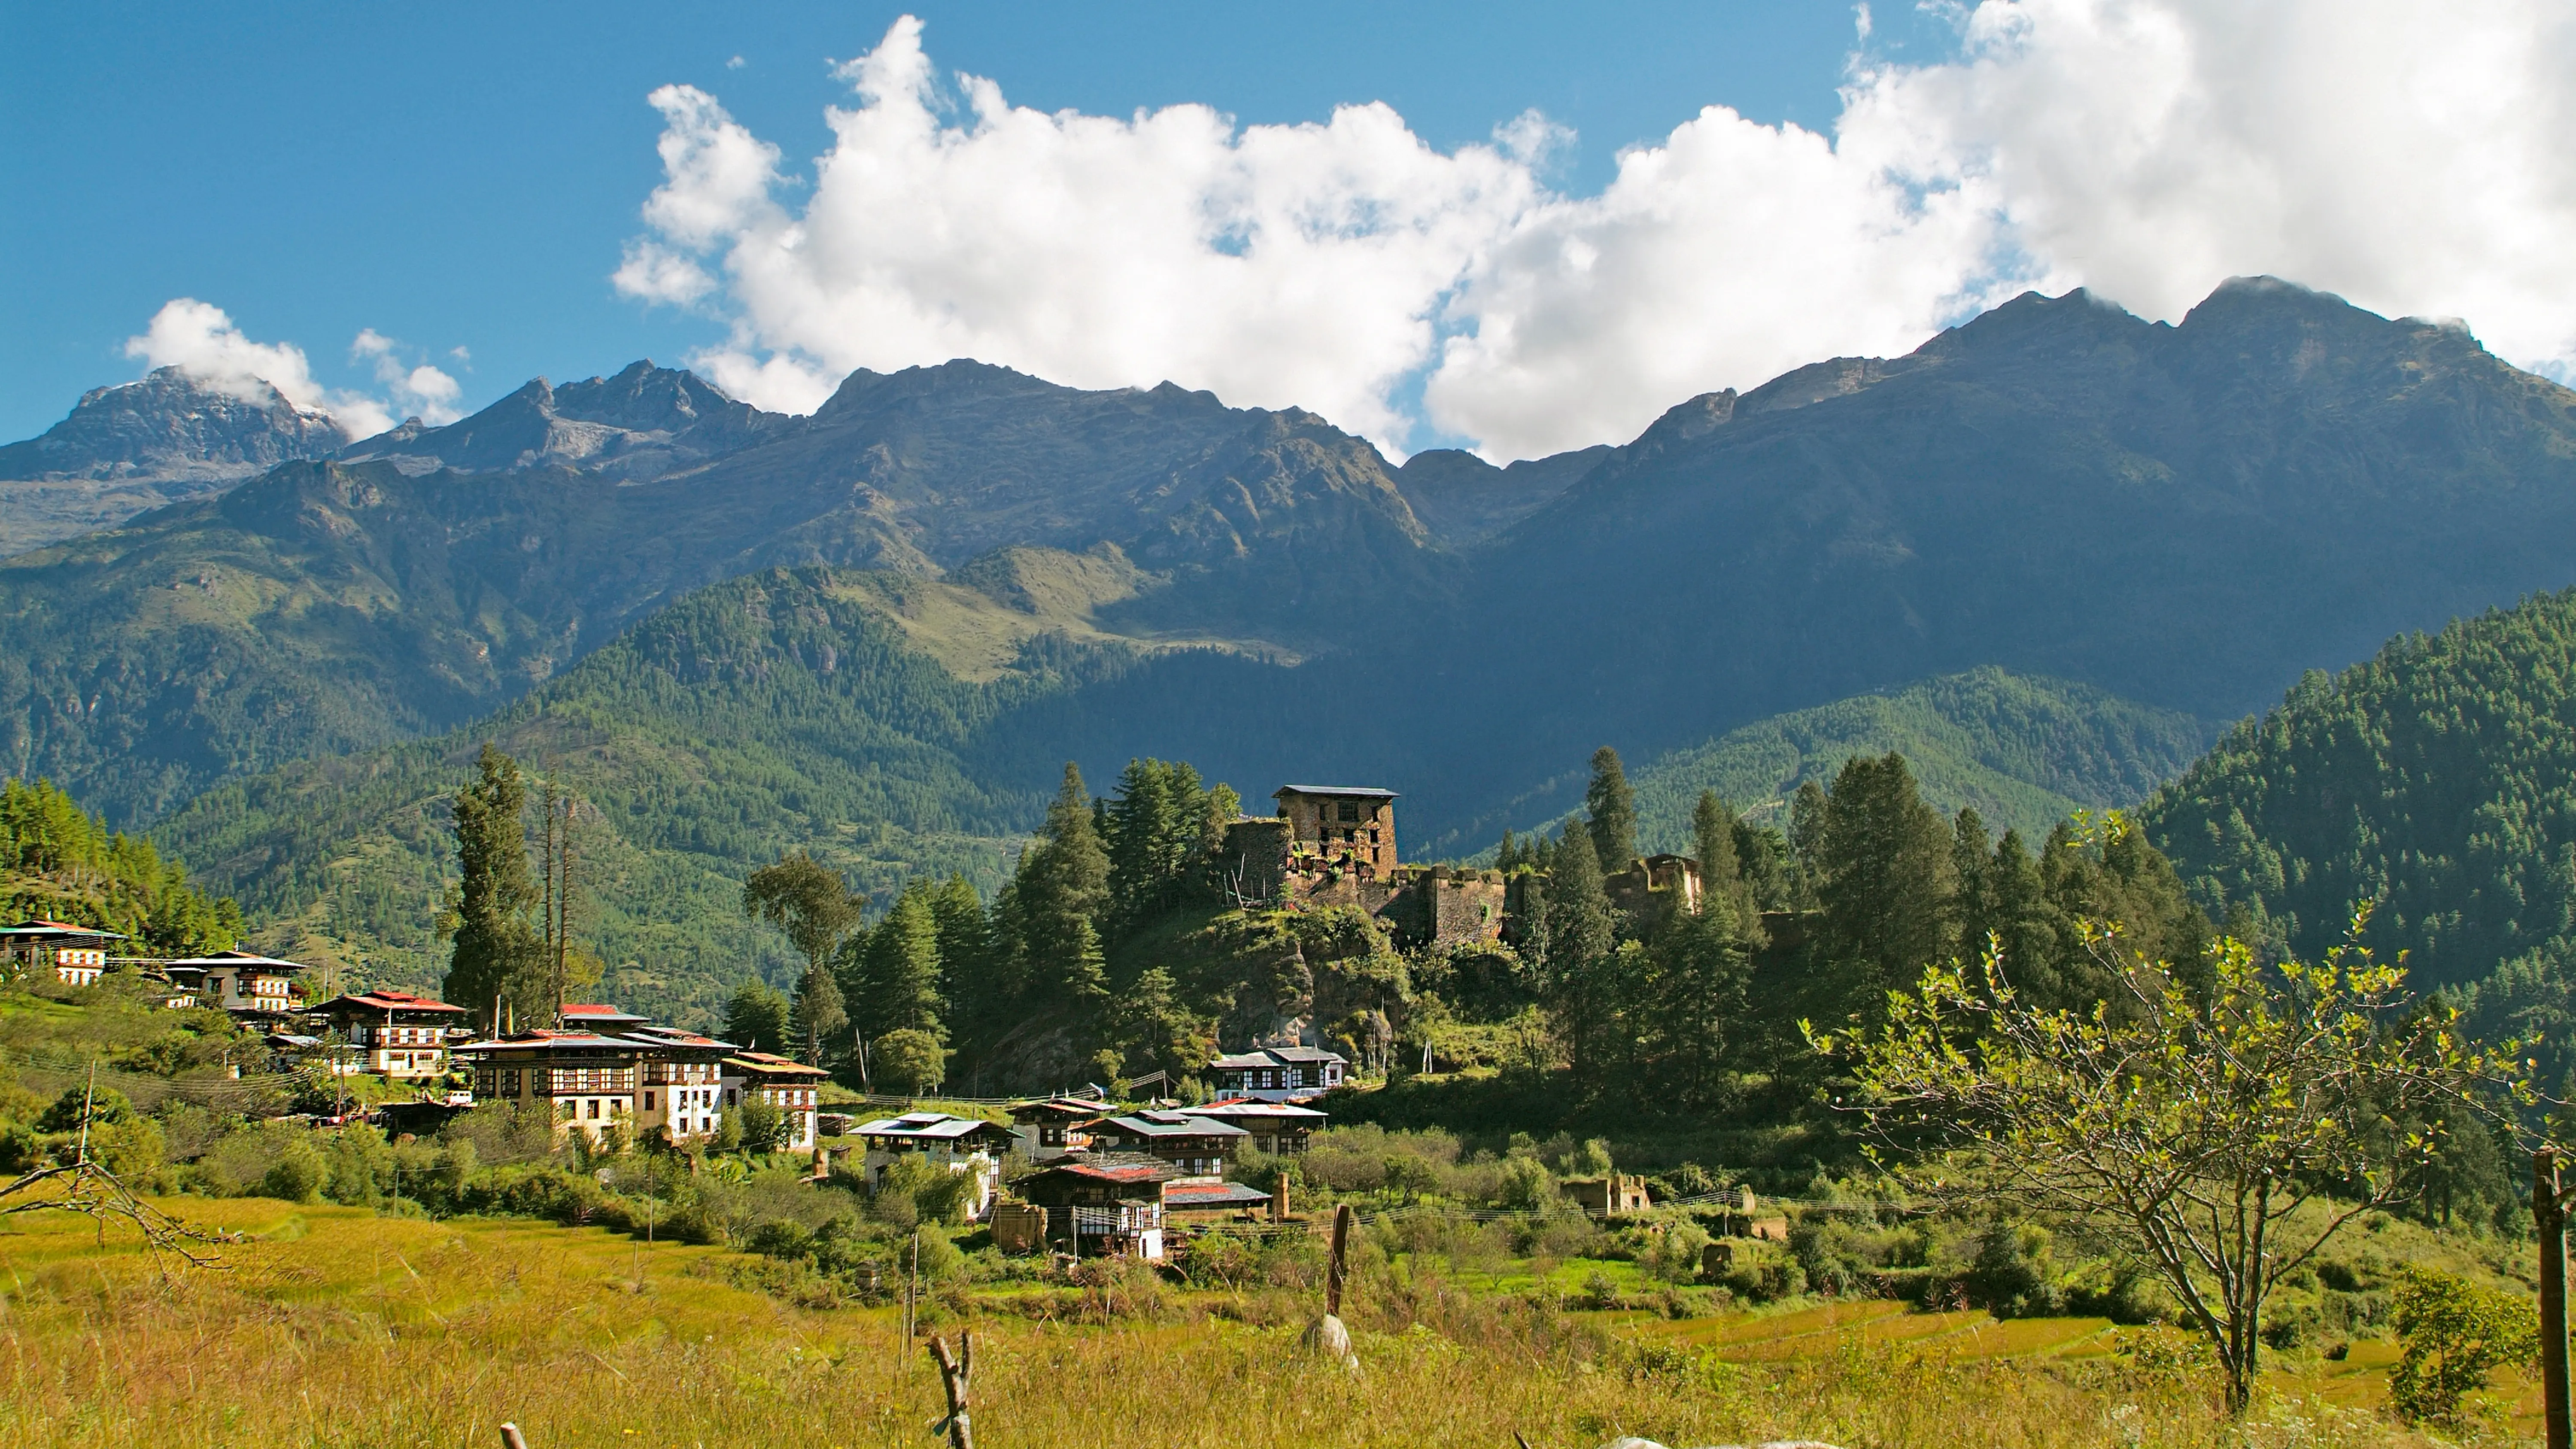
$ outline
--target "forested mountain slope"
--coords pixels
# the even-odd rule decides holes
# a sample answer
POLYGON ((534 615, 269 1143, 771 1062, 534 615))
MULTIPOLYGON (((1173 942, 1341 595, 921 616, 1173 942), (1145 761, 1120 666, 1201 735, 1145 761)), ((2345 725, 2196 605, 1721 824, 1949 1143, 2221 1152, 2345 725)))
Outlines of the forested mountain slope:
POLYGON ((632 375, 553 391, 537 385, 451 428, 369 440, 366 461, 291 463, 223 495, 0 565, 0 767, 56 779, 118 820, 150 820, 224 778, 448 729, 500 707, 692 587, 781 565, 862 564, 932 577, 1000 544, 1123 542, 1141 571, 1102 626, 1157 638, 1225 634, 1288 649, 1325 647, 1386 596, 1436 592, 1430 543, 1372 447, 1305 414, 1233 410, 1181 389, 1084 393, 970 363, 886 377, 858 373, 815 418, 779 420, 722 400, 683 374, 632 375), (470 473, 445 467, 445 454, 512 466, 470 473))
POLYGON ((446 803, 487 738, 587 802, 580 852, 593 911, 584 931, 613 969, 610 987, 620 998, 676 1009, 708 1006, 779 946, 740 916, 742 878, 790 848, 807 848, 880 896, 906 880, 962 871, 990 889, 1005 871, 1004 842, 1034 825, 1061 760, 1017 749, 1014 720, 1032 699, 1129 668, 1136 650, 1114 642, 1075 643, 1076 617, 1024 615, 1018 645, 970 656, 1004 627, 990 618, 959 628, 954 617, 976 612, 957 586, 821 569, 769 572, 706 588, 644 622, 488 721, 431 739, 291 765, 213 789, 160 825, 154 837, 216 888, 241 897, 254 916, 284 918, 306 952, 332 952, 370 978, 434 986, 446 954, 432 939, 432 915, 453 869, 446 803), (960 681, 930 650, 986 663, 978 682, 960 681))
POLYGON ((1473 734, 1437 731, 1462 769, 1530 779, 1530 756, 1561 763, 1608 734, 1630 758, 1647 758, 1731 724, 1982 664, 2077 681, 2147 704, 2222 719, 2258 708, 2306 670, 2366 658, 2386 638, 2576 581, 2576 393, 2504 365, 2454 326, 2373 316, 2331 297, 2260 278, 2225 285, 2176 325, 2150 324, 2084 295, 2019 298, 1894 360, 1847 359, 1807 368, 1741 397, 1721 392, 1677 408, 1482 555, 1455 632, 1402 653, 1430 665, 1479 639, 1520 668, 1445 672, 1437 708, 1405 722, 1417 734, 1439 721, 1494 722, 1473 734))
POLYGON ((2310 674, 2271 712, 2242 724, 2144 808, 2141 821, 2216 917, 2235 909, 2297 954, 2311 957, 2341 937, 2356 901, 2378 900, 2368 939, 2386 952, 2407 951, 2417 980, 2434 986, 2481 982, 2509 962, 2563 984, 2576 960, 2576 591, 2457 621, 2436 634, 2399 637, 2370 660, 2334 676, 2310 674))
MULTIPOLYGON (((974 363, 854 376, 810 419, 758 415, 667 369, 525 391, 458 425, 368 440, 341 463, 291 463, 230 493, 0 565, 0 768, 54 777, 119 821, 152 820, 208 786, 287 762, 447 731, 503 707, 692 588, 781 566, 865 567, 955 583, 1016 548, 1093 562, 1040 571, 1083 594, 1083 638, 1226 645, 1143 656, 1110 678, 1047 693, 1014 717, 1015 747, 1111 768, 1133 756, 1191 760, 1226 780, 1365 777, 1406 792, 1410 838, 1483 848, 1466 834, 1606 743, 1648 760, 1760 719, 1986 666, 2081 683, 2152 708, 2224 719, 2273 697, 2305 668, 2349 663, 2391 635, 2576 581, 2576 394, 2508 368, 2453 327, 2384 319, 2276 281, 2227 285, 2177 326, 2147 323, 2084 296, 2020 299, 1894 360, 1841 360, 1680 406, 1628 446, 1498 470, 1452 453, 1389 470, 1371 447, 1304 413, 1239 410, 1176 387, 1083 393, 974 363)), ((987 607, 926 596, 924 629, 967 651, 987 607)))
MULTIPOLYGON (((1750 819, 1776 826, 1786 823, 1779 810, 1804 782, 1828 785, 1848 759, 1898 753, 1906 757, 1924 801, 1947 814, 1971 807, 1995 830, 2016 829, 2035 842, 2076 812, 2131 807, 2190 765, 2214 738, 2214 728, 2186 714, 2136 704, 2087 686, 1988 668, 1876 692, 1765 719, 1646 762, 1628 774, 1635 795, 1641 849, 1690 853, 1696 799, 1708 789, 1750 819)), ((1583 805, 1584 776, 1578 760, 1545 786, 1455 833, 1425 843, 1432 850, 1465 855, 1506 828, 1524 832, 1556 822, 1583 805)))

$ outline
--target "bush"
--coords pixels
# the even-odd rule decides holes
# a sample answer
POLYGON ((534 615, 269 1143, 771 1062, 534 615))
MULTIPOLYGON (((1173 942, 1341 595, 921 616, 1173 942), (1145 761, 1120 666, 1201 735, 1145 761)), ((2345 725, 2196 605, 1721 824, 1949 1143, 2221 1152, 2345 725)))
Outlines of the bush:
POLYGON ((2482 1288, 2438 1271, 2409 1266, 2400 1269, 2396 1311, 2402 1354, 2390 1377, 2389 1404, 2403 1422, 2459 1428, 2469 1393, 2487 1388, 2490 1372, 2500 1366, 2531 1363, 2538 1354, 2540 1334, 2536 1307, 2520 1297, 2482 1288))
POLYGON ((740 1151, 756 1156, 778 1151, 786 1139, 787 1119, 783 1110, 763 1097, 748 1097, 736 1108, 725 1113, 720 1129, 720 1140, 729 1139, 729 1145, 738 1144, 740 1151))
POLYGON ((287 1143, 261 1179, 262 1195, 297 1203, 315 1202, 323 1184, 330 1176, 329 1165, 321 1151, 306 1139, 287 1143))
POLYGON ((1700 1272, 1702 1252, 1712 1239, 1696 1224, 1686 1220, 1677 1220, 1656 1232, 1637 1261, 1648 1276, 1667 1283, 1683 1283, 1695 1280, 1700 1272))

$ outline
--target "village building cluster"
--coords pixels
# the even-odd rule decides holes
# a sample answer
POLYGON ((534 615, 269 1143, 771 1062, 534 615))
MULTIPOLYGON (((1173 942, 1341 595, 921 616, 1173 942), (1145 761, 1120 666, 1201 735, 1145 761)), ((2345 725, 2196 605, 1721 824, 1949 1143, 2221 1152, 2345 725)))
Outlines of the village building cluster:
MULTIPOLYGON (((1163 1258, 1166 1231, 1196 1221, 1286 1216, 1286 1187, 1270 1193, 1229 1178, 1247 1153, 1293 1158, 1329 1120, 1315 1102, 1348 1080, 1349 1060, 1307 1039, 1261 1042, 1208 1063, 1216 1101, 1126 1108, 1098 1091, 1011 1104, 1008 1124, 926 1110, 867 1120, 825 1111, 826 1070, 599 1004, 565 1004, 554 1027, 478 1035, 464 1006, 382 987, 306 1004, 306 966, 236 949, 176 960, 127 955, 124 935, 36 919, 0 929, 0 975, 48 973, 65 985, 94 986, 111 968, 134 967, 172 1007, 217 1007, 265 1033, 280 1056, 422 1089, 423 1111, 505 1101, 543 1113, 561 1135, 579 1134, 591 1148, 652 1142, 680 1148, 717 1139, 728 1114, 759 1101, 781 1114, 781 1149, 813 1155, 818 1180, 848 1150, 871 1190, 906 1159, 967 1178, 963 1204, 1005 1250, 1163 1258), (1031 1169, 1006 1183, 1006 1165, 1015 1157, 1031 1169)), ((1238 905, 1293 910, 1354 906, 1370 913, 1407 949, 1502 939, 1525 879, 1477 869, 1403 865, 1397 847, 1392 790, 1293 784, 1276 791, 1274 816, 1237 818, 1225 833, 1219 875, 1238 905)), ((1698 861, 1672 854, 1638 859, 1605 880, 1612 902, 1632 914, 1695 910, 1701 885, 1698 861)), ((1581 1207, 1603 1217, 1641 1212, 1649 1205, 1643 1180, 1618 1174, 1567 1185, 1581 1207)))

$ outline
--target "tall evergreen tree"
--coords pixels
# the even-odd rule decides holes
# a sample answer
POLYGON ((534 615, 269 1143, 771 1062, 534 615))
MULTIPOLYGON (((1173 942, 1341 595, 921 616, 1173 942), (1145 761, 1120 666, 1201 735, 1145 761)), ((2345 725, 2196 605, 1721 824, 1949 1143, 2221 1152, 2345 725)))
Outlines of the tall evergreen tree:
POLYGON ((1570 824, 1555 845, 1549 895, 1549 973, 1561 1032, 1584 1090, 1597 1088, 1608 1039, 1621 1003, 1612 956, 1618 948, 1616 914, 1607 898, 1588 829, 1570 824))
POLYGON ((787 997, 757 977, 747 978, 727 1001, 723 1029, 726 1040, 743 1048, 775 1052, 791 1045, 791 1005, 787 997))
POLYGON ((540 901, 527 856, 524 824, 525 786, 516 762, 486 741, 477 760, 477 779, 457 791, 451 806, 461 879, 450 895, 440 924, 454 944, 443 990, 446 998, 470 1010, 494 1031, 511 1022, 533 1027, 546 1020, 548 981, 539 934, 531 916, 540 901))
POLYGON ((1120 929, 1131 930, 1179 901, 1199 881, 1217 804, 1192 765, 1138 758, 1120 776, 1118 796, 1107 806, 1104 845, 1109 861, 1109 892, 1120 929))
POLYGON ((1605 876, 1627 870, 1638 855, 1637 819, 1633 795, 1616 750, 1606 745, 1596 750, 1591 760, 1591 777, 1586 796, 1588 831, 1598 867, 1605 876))
POLYGON ((1665 921, 1650 944, 1651 982, 1637 1012, 1650 1061, 1649 1074, 1676 1106, 1705 1110, 1723 1106, 1731 1094, 1736 1054, 1747 1009, 1750 961, 1731 891, 1711 891, 1697 914, 1676 914, 1665 921))
POLYGON ((996 978, 992 923, 974 886, 961 874, 953 874, 930 892, 930 907, 935 924, 940 971, 939 994, 945 1005, 946 1017, 960 1032, 980 1029, 990 1016, 993 1001, 1003 994, 1004 983, 996 978))
POLYGON ((1880 758, 1856 757, 1846 762, 1828 796, 1815 831, 1813 861, 1824 918, 1821 939, 1848 1006, 1871 1006, 1888 988, 1913 984, 1926 965, 1947 960, 1955 942, 1955 871, 1952 832, 1938 813, 1921 800, 1903 756, 1892 753, 1880 758))
POLYGON ((792 1028, 799 1044, 798 1058, 808 1064, 820 1066, 837 1056, 841 1037, 849 1025, 843 995, 829 966, 810 967, 800 979, 793 1005, 792 1028))
POLYGON ((871 1040, 898 1030, 920 1030, 945 1039, 942 1004, 939 994, 941 970, 937 921, 931 887, 917 881, 903 891, 885 917, 866 935, 862 956, 857 1020, 860 1030, 871 1040))
POLYGON ((1788 908, 1803 910, 1816 909, 1821 905, 1820 888, 1824 873, 1819 859, 1827 807, 1827 792, 1815 779, 1807 779, 1800 784, 1790 801, 1785 842, 1787 849, 1786 867, 1788 908))
MULTIPOLYGON (((1753 909, 1783 911, 1797 907, 1786 840, 1779 830, 1738 818, 1732 833, 1738 869, 1753 909)), ((1743 923, 1750 928, 1752 918, 1743 923)))
POLYGON ((1068 763, 1059 795, 1050 808, 1040 837, 1022 856, 1014 883, 1013 924, 1031 1006, 1093 1004, 1105 990, 1105 969, 1101 963, 1099 920, 1109 907, 1109 861, 1096 828, 1093 808, 1077 766, 1068 763))

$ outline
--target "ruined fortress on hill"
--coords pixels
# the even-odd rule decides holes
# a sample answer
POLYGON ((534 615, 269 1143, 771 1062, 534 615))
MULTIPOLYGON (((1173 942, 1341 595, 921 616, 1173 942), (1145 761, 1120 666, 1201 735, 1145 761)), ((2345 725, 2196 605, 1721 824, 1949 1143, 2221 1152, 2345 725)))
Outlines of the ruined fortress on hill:
MULTIPOLYGON (((1529 889, 1530 876, 1443 865, 1403 865, 1398 858, 1394 817, 1395 792, 1378 788, 1290 785, 1275 791, 1276 815, 1238 818, 1228 829, 1224 847, 1225 886, 1239 905, 1292 908, 1357 907, 1381 921, 1400 948, 1413 949, 1503 939, 1517 893, 1529 889)), ((1697 908, 1701 882, 1699 862, 1679 855, 1657 855, 1632 862, 1604 880, 1613 904, 1632 914, 1697 908)))

